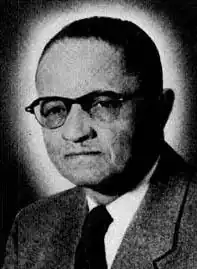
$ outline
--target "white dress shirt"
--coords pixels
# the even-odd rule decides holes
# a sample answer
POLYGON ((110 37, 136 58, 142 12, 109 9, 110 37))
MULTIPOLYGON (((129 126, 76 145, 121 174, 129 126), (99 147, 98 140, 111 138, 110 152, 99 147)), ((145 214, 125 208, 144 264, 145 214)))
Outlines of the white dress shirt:
MULTIPOLYGON (((148 189, 149 185, 149 180, 156 168, 158 162, 158 158, 154 165, 138 187, 136 189, 125 194, 106 206, 107 209, 113 219, 113 221, 110 225, 105 235, 105 246, 106 258, 108 269, 110 269, 116 254, 121 243, 127 228, 132 221, 148 189)), ((87 199, 89 210, 91 210, 98 205, 96 202, 87 195, 87 199)))

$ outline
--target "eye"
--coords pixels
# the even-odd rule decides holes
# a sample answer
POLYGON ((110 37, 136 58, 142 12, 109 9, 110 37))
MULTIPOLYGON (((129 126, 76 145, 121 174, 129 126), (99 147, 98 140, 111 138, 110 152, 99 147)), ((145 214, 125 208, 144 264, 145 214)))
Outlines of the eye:
POLYGON ((52 101, 48 102, 45 102, 41 104, 41 108, 40 112, 42 116, 46 117, 59 114, 65 113, 66 111, 65 105, 60 101, 52 101))
POLYGON ((107 122, 111 122, 111 121, 116 119, 119 115, 121 106, 122 104, 121 100, 117 100, 107 98, 109 99, 105 100, 98 100, 93 103, 92 106, 90 113, 92 118, 107 122))
POLYGON ((120 100, 107 100, 103 101, 99 101, 93 104, 92 109, 102 109, 113 113, 113 112, 121 107, 122 103, 120 100))
POLYGON ((109 99, 111 100, 105 100, 95 101, 97 102, 93 103, 92 108, 96 107, 101 108, 111 109, 115 109, 120 107, 122 103, 121 100, 115 100, 109 99))

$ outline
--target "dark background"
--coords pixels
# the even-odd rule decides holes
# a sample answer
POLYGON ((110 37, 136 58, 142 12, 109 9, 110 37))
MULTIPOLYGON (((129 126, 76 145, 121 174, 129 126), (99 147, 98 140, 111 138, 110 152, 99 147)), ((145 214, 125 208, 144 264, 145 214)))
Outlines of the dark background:
MULTIPOLYGON (((41 13, 52 5, 60 5, 62 1, 24 1, 17 1, 1 1, 0 4, 0 94, 0 165, 1 172, 0 187, 0 263, 1 265, 6 240, 14 218, 19 209, 39 198, 38 194, 28 183, 28 174, 23 163, 18 145, 19 141, 16 136, 15 122, 17 121, 17 103, 16 105, 13 91, 15 90, 12 79, 13 71, 13 65, 17 63, 17 57, 19 57, 20 43, 25 36, 24 30, 24 25, 30 15, 41 13), (13 105, 16 109, 16 115, 13 111, 13 105)), ((188 74, 185 74, 188 78, 191 89, 189 97, 191 106, 188 121, 187 140, 189 151, 185 157, 189 163, 197 166, 197 0, 190 1, 186 0, 182 1, 178 0, 140 0, 138 6, 147 7, 157 13, 167 15, 172 25, 179 35, 182 42, 182 49, 185 57, 188 74)))

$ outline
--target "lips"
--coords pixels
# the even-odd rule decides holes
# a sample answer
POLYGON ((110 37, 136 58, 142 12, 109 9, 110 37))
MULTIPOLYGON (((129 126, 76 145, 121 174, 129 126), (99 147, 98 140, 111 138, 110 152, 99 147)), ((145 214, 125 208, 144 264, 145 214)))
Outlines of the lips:
POLYGON ((68 153, 64 155, 66 159, 68 157, 85 156, 93 156, 101 154, 101 152, 99 151, 83 151, 79 152, 74 152, 68 153))

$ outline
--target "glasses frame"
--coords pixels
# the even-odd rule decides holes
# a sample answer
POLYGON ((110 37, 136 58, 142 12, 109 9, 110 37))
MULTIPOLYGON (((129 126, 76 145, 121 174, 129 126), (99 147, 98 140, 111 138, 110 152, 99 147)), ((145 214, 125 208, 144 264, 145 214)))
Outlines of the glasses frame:
POLYGON ((25 111, 29 113, 34 114, 36 119, 41 126, 48 129, 55 129, 59 128, 65 124, 66 118, 60 126, 50 128, 40 122, 35 112, 35 107, 38 106, 41 101, 62 101, 64 104, 68 109, 68 115, 70 111, 73 104, 79 104, 83 110, 89 113, 89 111, 92 107, 92 103, 90 102, 95 99, 93 98, 106 96, 115 99, 113 100, 118 101, 122 103, 129 100, 136 99, 143 99, 141 100, 147 99, 151 101, 159 100, 161 96, 160 95, 156 97, 152 98, 143 96, 138 93, 124 94, 118 93, 111 91, 106 91, 102 92, 98 91, 100 92, 94 92, 72 99, 74 98, 69 98, 57 96, 49 96, 41 97, 33 101, 29 106, 25 107, 25 111))

